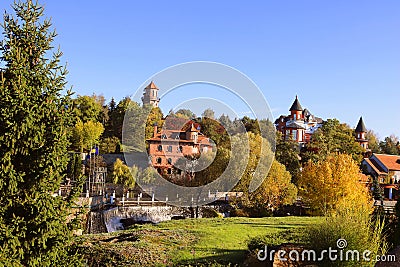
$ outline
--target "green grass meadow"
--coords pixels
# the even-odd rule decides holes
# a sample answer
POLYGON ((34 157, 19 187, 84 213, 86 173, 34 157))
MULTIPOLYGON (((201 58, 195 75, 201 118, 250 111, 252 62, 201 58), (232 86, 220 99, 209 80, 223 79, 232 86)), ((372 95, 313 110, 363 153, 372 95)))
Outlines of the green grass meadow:
POLYGON ((322 217, 279 217, 253 218, 236 217, 232 218, 212 218, 190 219, 163 222, 156 225, 140 225, 127 230, 107 234, 91 235, 82 236, 79 240, 81 248, 89 266, 217 266, 221 264, 241 265, 245 259, 248 242, 251 238, 277 234, 284 231, 297 229, 312 224, 317 224, 322 221, 322 217))

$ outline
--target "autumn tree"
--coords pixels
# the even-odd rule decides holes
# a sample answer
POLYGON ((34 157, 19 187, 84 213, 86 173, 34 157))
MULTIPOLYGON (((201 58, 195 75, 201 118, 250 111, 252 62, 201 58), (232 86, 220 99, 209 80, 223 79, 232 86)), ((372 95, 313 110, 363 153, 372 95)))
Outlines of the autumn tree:
POLYGON ((118 184, 122 184, 125 192, 129 189, 134 187, 137 179, 139 170, 137 166, 128 167, 123 161, 118 158, 117 158, 113 165, 113 169, 112 174, 113 183, 118 184))
POLYGON ((153 107, 150 105, 145 105, 147 106, 143 107, 145 114, 147 115, 145 133, 145 138, 147 139, 153 137, 154 131, 154 124, 157 124, 160 130, 162 130, 161 129, 163 125, 163 114, 160 108, 158 107, 153 107))
POLYGON ((254 209, 259 212, 264 211, 272 211, 283 205, 291 204, 295 201, 297 194, 297 188, 291 181, 291 176, 283 164, 281 164, 273 159, 273 154, 269 142, 260 135, 249 132, 248 134, 249 147, 250 151, 246 169, 241 179, 235 187, 234 190, 243 192, 243 204, 249 208, 254 209), (261 168, 261 172, 263 176, 263 181, 257 190, 253 192, 249 192, 249 186, 257 167, 261 168), (265 161, 260 161, 260 158, 269 159, 265 161), (268 165, 272 162, 271 166, 268 165))
POLYGON ((284 205, 288 205, 292 204, 296 201, 297 195, 297 189, 295 185, 291 182, 291 175, 286 169, 284 165, 275 160, 274 160, 268 174, 266 178, 257 190, 249 194, 249 200, 252 206, 259 209, 264 209, 268 210, 273 211, 284 205))
POLYGON ((93 146, 99 143, 100 137, 104 131, 104 127, 100 122, 88 121, 84 123, 79 119, 75 126, 72 130, 72 147, 82 152, 86 149, 92 149, 93 146))
POLYGON ((359 182, 360 170, 358 164, 354 161, 350 155, 342 154, 330 154, 323 161, 315 162, 309 161, 303 169, 298 183, 300 196, 306 205, 309 205, 314 214, 323 215, 327 215, 344 206, 348 206, 359 209, 369 210, 371 197, 366 186, 359 182))
POLYGON ((72 232, 76 225, 74 220, 68 220, 78 190, 71 190, 72 194, 65 197, 54 195, 58 190, 65 176, 68 159, 67 147, 68 143, 67 132, 73 121, 71 110, 71 91, 64 95, 66 82, 65 77, 67 73, 66 69, 60 65, 61 51, 52 51, 52 44, 56 34, 51 28, 50 20, 42 18, 44 9, 35 2, 29 0, 25 2, 16 2, 13 6, 16 16, 4 13, 3 33, 4 35, 0 45, 1 56, 0 87, 0 249, 0 266, 70 266, 79 265, 79 256, 71 254, 72 232))
POLYGON ((191 110, 187 109, 180 109, 173 114, 170 115, 175 115, 176 117, 183 118, 187 120, 189 120, 195 118, 196 116, 191 110))

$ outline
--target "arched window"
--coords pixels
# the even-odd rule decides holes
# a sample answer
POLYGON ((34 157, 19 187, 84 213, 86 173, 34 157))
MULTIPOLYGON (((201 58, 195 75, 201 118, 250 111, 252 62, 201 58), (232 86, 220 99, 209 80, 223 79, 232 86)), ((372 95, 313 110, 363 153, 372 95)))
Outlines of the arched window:
POLYGON ((162 145, 158 145, 158 151, 162 151, 162 145))
POLYGON ((160 164, 162 163, 162 160, 159 156, 157 159, 157 163, 160 164))
POLYGON ((172 158, 168 158, 167 162, 168 160, 168 164, 172 164, 172 158))
POLYGON ((171 174, 172 172, 171 168, 168 168, 167 170, 167 174, 171 174))
POLYGON ((172 146, 170 144, 167 148, 168 153, 169 152, 172 152, 172 146))

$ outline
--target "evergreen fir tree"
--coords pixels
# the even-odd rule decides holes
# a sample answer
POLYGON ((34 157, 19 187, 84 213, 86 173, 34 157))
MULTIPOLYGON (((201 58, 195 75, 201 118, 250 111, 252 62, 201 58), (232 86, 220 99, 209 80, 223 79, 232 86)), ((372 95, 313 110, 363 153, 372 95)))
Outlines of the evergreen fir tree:
POLYGON ((72 232, 75 221, 68 219, 74 197, 78 190, 74 190, 70 195, 64 198, 56 194, 64 177, 68 159, 67 148, 68 143, 67 130, 71 125, 70 92, 65 96, 62 95, 66 83, 65 79, 66 69, 60 65, 61 51, 52 52, 52 43, 56 35, 51 29, 51 21, 43 19, 43 7, 29 0, 25 2, 18 2, 13 5, 15 16, 5 13, 3 26, 4 35, 0 45, 1 56, 0 87, 0 265, 11 266, 64 266, 79 265, 79 256, 71 254, 72 232))

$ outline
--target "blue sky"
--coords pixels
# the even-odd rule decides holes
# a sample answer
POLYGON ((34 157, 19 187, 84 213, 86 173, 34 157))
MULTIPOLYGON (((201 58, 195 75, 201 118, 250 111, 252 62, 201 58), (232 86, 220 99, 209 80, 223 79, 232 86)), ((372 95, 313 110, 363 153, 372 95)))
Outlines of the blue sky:
MULTIPOLYGON (((198 60, 219 62, 234 67, 248 76, 260 87, 271 107, 274 117, 287 112, 297 94, 302 105, 316 115, 325 119, 334 117, 354 127, 362 115, 367 127, 377 132, 381 138, 392 133, 400 136, 399 98, 400 72, 400 1, 311 1, 241 1, 172 1, 66 1, 43 1, 46 16, 51 17, 58 34, 55 44, 59 44, 64 54, 63 59, 68 62, 69 75, 68 80, 78 94, 102 94, 109 100, 113 97, 118 100, 125 96, 133 94, 140 85, 158 71, 179 63, 198 60)), ((206 85, 190 86, 182 93, 166 97, 161 105, 164 112, 180 104, 184 99, 204 95, 228 100, 221 91, 206 85)), ((0 10, 10 10, 11 0, 5 0, 0 2, 0 10)), ((241 104, 232 98, 229 105, 240 109, 241 104)))

